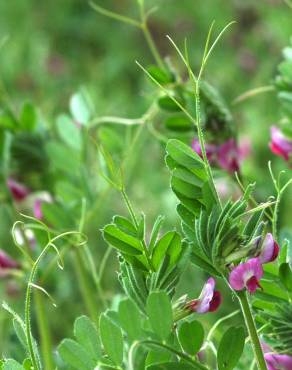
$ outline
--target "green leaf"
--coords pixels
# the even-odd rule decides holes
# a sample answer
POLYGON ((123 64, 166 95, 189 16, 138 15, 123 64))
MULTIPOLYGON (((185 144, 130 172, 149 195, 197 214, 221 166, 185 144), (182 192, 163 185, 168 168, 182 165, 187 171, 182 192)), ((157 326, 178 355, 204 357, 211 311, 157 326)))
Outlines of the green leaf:
POLYGON ((116 225, 112 224, 108 224, 110 225, 105 226, 103 230, 103 236, 106 241, 111 245, 116 248, 123 253, 129 254, 132 255, 141 255, 143 251, 140 241, 131 235, 128 234, 119 229, 116 225))
POLYGON ((141 323, 142 319, 139 310, 134 302, 130 299, 125 299, 120 302, 118 307, 119 321, 123 329, 128 335, 131 341, 137 340, 141 338, 142 334, 142 330, 141 323))
POLYGON ((37 122, 37 115, 35 109, 35 107, 30 103, 28 102, 23 105, 19 120, 21 128, 22 129, 26 131, 33 131, 36 126, 37 122))
POLYGON ((242 354, 244 348, 245 340, 245 333, 243 327, 230 327, 224 334, 219 344, 217 355, 218 370, 232 370, 237 364, 242 354))
POLYGON ((97 360, 101 357, 101 349, 100 342, 97 330, 93 322, 89 318, 85 316, 81 316, 75 320, 74 327, 74 334, 79 344, 81 344, 91 357, 92 359, 97 360))
POLYGON ((7 359, 9 360, 5 360, 3 367, 3 370, 24 370, 23 366, 13 359, 7 359))
POLYGON ((197 169, 204 171, 204 164, 199 155, 194 152, 191 148, 180 141, 175 139, 172 139, 168 141, 166 149, 167 152, 171 157, 177 164, 187 168, 190 170, 199 170, 197 169))
POLYGON ((130 234, 135 237, 137 236, 137 230, 133 223, 128 219, 122 216, 114 216, 113 221, 113 223, 117 225, 120 230, 126 232, 124 233, 130 234))
POLYGON ((150 237, 149 245, 148 248, 151 253, 155 245, 160 230, 165 218, 163 216, 159 215, 156 220, 153 226, 153 228, 150 237))
POLYGON ((88 123, 92 115, 92 111, 90 101, 88 96, 85 90, 81 90, 81 91, 73 95, 70 100, 70 110, 73 117, 77 122, 77 123, 85 125, 88 123))
POLYGON ((78 184, 74 184, 73 182, 66 181, 65 179, 57 182, 55 186, 55 191, 58 197, 59 197, 65 202, 63 203, 79 202, 82 198, 84 194, 82 190, 78 184))
POLYGON ((179 256, 181 252, 181 238, 179 234, 175 231, 170 231, 163 235, 163 236, 155 245, 152 257, 152 263, 155 270, 157 271, 164 258, 166 254, 170 256, 169 266, 174 265, 179 256))
POLYGON ((46 146, 46 150, 52 165, 55 169, 70 173, 76 174, 78 171, 80 163, 80 157, 79 153, 64 145, 58 142, 54 141, 50 141, 46 146))
POLYGON ((147 304, 146 309, 150 322, 152 329, 162 340, 166 340, 169 336, 171 332, 173 323, 172 309, 170 300, 168 296, 165 292, 161 291, 159 292, 155 292, 151 293, 147 300, 147 304))
POLYGON ((166 84, 168 84, 174 82, 174 75, 168 71, 162 69, 154 65, 152 65, 148 67, 147 70, 152 77, 158 82, 163 85, 166 84))
POLYGON ((27 342, 26 338, 25 327, 22 322, 20 322, 16 319, 14 317, 13 322, 13 326, 18 339, 19 339, 20 342, 25 349, 27 348, 27 342))
POLYGON ((56 124, 59 136, 68 146, 79 151, 80 151, 81 147, 81 131, 69 116, 62 114, 57 119, 56 124))
POLYGON ((178 335, 179 341, 181 346, 184 351, 192 356, 199 352, 204 340, 204 330, 202 325, 197 321, 196 320, 189 322, 185 322, 181 324, 178 330, 178 335))
POLYGON ((22 364, 24 369, 27 370, 31 370, 33 367, 32 363, 30 358, 26 358, 23 362, 23 364, 22 364))
POLYGON ((280 265, 279 272, 279 276, 282 282, 287 289, 288 291, 292 292, 292 272, 289 263, 283 263, 280 265))
POLYGON ((221 276, 220 274, 213 266, 198 255, 193 252, 190 257, 192 263, 199 267, 200 268, 204 271, 208 272, 210 275, 221 276))
POLYGON ((166 128, 173 131, 182 132, 187 132, 191 130, 192 130, 193 126, 192 122, 186 117, 181 115, 174 115, 176 116, 169 117, 165 120, 165 124, 166 128))
POLYGON ((71 339, 64 339, 58 347, 58 351, 63 361, 73 367, 74 369, 93 370, 95 366, 95 362, 89 357, 88 353, 80 344, 75 341, 71 339))
POLYGON ((171 180, 171 186, 174 192, 180 194, 189 199, 197 200, 202 198, 202 189, 189 183, 182 180, 174 175, 171 180))
POLYGON ((138 224, 137 235, 138 239, 142 241, 144 240, 145 234, 145 216, 146 215, 142 214, 140 220, 138 224))
MULTIPOLYGON (((173 100, 168 96, 164 96, 159 98, 158 103, 159 107, 164 110, 170 112, 177 112, 181 111, 181 108, 177 105, 175 101, 173 100)), ((174 95, 174 97, 182 106, 184 105, 184 101, 179 97, 175 97, 174 95)))
POLYGON ((100 334, 102 343, 104 347, 105 351, 113 362, 117 365, 121 365, 123 360, 123 338, 121 329, 114 324, 105 314, 101 314, 99 323, 100 327, 100 334))

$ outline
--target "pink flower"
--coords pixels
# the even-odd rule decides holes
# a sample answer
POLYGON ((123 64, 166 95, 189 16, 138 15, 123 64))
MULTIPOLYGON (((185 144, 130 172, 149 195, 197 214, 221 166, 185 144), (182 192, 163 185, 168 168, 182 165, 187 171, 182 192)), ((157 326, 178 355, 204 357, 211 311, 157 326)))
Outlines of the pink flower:
MULTIPOLYGON (((216 145, 212 144, 205 144, 205 148, 207 157, 209 161, 211 161, 215 160, 217 149, 216 145)), ((198 139, 196 138, 194 138, 192 144, 192 149, 201 157, 202 157, 202 153, 200 144, 198 139)))
POLYGON ((284 136, 284 135, 278 127, 272 125, 271 130, 271 138, 270 147, 273 153, 279 156, 282 156, 287 162, 289 159, 290 155, 292 152, 292 140, 284 136))
POLYGON ((229 276, 229 282, 231 287, 235 290, 239 291, 247 288, 250 293, 254 293, 259 286, 259 281, 263 275, 263 271, 260 259, 258 258, 253 258, 245 262, 240 264, 234 268, 231 272, 229 276))
POLYGON ((28 195, 30 192, 28 188, 24 185, 18 182, 11 178, 10 177, 7 181, 7 185, 9 189, 14 200, 17 202, 23 201, 28 195))
POLYGON ((9 270, 19 268, 19 264, 8 255, 2 250, 0 248, 0 277, 2 277, 6 276, 9 271, 9 270))
POLYGON ((267 353, 264 356, 265 360, 267 364, 268 370, 291 370, 292 368, 292 356, 287 355, 283 354, 279 354, 267 353))
MULTIPOLYGON (((233 137, 222 144, 218 146, 211 144, 205 144, 206 154, 209 161, 215 163, 227 171, 232 173, 239 170, 240 164, 243 159, 250 153, 250 143, 245 139, 239 147, 233 137)), ((194 139, 192 143, 192 148, 196 153, 202 157, 202 153, 200 145, 198 139, 194 139)))
POLYGON ((218 147, 218 162, 221 168, 222 168, 232 173, 236 171, 239 171, 240 165, 240 151, 234 139, 232 138, 227 141, 218 147))
POLYGON ((40 220, 43 218, 43 213, 41 208, 42 202, 42 200, 40 199, 36 199, 34 205, 33 209, 34 217, 40 220))
POLYGON ((279 252, 279 246, 275 241, 271 233, 267 233, 267 234, 263 243, 261 252, 259 256, 260 261, 262 264, 271 262, 275 260, 278 256, 279 252))
POLYGON ((213 278, 209 278, 205 284, 203 288, 199 298, 192 301, 188 303, 188 308, 192 311, 199 313, 213 312, 217 310, 220 305, 222 300, 220 292, 215 290, 214 291, 216 282, 213 278))

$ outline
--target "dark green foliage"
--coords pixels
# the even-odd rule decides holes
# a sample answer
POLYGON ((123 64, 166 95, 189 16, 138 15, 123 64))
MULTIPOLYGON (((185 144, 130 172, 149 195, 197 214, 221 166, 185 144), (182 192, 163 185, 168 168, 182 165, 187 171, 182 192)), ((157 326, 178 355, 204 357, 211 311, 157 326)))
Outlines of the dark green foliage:
POLYGON ((230 327, 224 334, 219 344, 217 356, 218 368, 220 370, 230 370, 234 369, 238 362, 242 354, 245 342, 245 335, 243 327, 230 327))
POLYGON ((263 223, 261 221, 263 214, 261 207, 252 211, 250 216, 246 222, 245 215, 250 197, 254 189, 254 185, 249 185, 241 198, 234 202, 230 200, 221 208, 214 198, 210 184, 211 179, 208 176, 204 163, 198 155, 188 146, 177 140, 169 140, 166 149, 166 163, 172 173, 171 184, 172 189, 178 198, 180 202, 177 207, 177 211, 182 221, 182 228, 184 233, 192 248, 192 261, 204 270, 214 275, 220 275, 224 270, 226 265, 234 260, 248 255, 249 251, 248 245, 252 244, 253 240, 261 235, 263 223))

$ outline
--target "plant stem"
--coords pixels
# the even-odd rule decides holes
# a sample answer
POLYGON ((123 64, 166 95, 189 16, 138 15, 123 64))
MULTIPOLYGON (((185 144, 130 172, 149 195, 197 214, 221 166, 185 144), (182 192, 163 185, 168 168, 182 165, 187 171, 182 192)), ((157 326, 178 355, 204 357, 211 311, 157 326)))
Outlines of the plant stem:
POLYGON ((235 105, 244 101, 247 99, 260 94, 268 92, 272 92, 275 91, 275 87, 271 85, 267 85, 269 86, 264 86, 256 88, 249 90, 237 97, 233 100, 232 105, 235 105))
POLYGON ((256 362, 257 364, 258 370, 267 370, 267 368, 262 349, 253 317, 247 295, 248 294, 244 291, 236 293, 239 300, 241 308, 244 318, 246 326, 247 327, 251 343, 254 353, 256 362))
POLYGON ((153 39, 148 27, 146 20, 145 19, 141 26, 143 33, 149 48, 158 66, 162 69, 164 69, 164 64, 156 46, 153 39))
POLYGON ((80 290, 87 311, 92 320, 96 323, 98 323, 97 310, 97 305, 94 298, 92 297, 94 296, 92 292, 84 263, 81 251, 77 249, 74 255, 74 263, 78 281, 80 290))
POLYGON ((273 213, 272 226, 272 231, 273 237, 276 241, 277 239, 277 230, 278 216, 279 208, 281 197, 281 192, 279 192, 276 199, 276 202, 273 213))
POLYGON ((164 69, 164 64, 157 47, 149 30, 147 22, 147 17, 145 14, 144 2, 139 2, 140 11, 141 23, 141 28, 143 32, 145 39, 152 54, 158 66, 162 69, 164 69))
POLYGON ((52 341, 50 332, 49 328, 48 317, 46 312, 42 294, 41 292, 36 291, 34 292, 35 302, 35 307, 38 327, 40 338, 40 344, 42 356, 44 363, 44 368, 48 370, 52 370, 55 368, 52 353, 53 353, 52 348, 52 341))

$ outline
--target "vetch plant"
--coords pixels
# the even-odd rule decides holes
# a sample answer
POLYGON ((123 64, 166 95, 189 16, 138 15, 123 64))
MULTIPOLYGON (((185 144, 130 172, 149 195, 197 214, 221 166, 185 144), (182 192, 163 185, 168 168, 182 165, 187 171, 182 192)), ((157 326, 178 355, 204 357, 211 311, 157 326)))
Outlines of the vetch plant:
MULTIPOLYGON (((90 135, 98 150, 99 176, 121 196, 128 214, 116 215, 102 228, 101 233, 109 249, 114 248, 119 266, 118 279, 124 293, 111 300, 104 298, 100 282, 102 273, 98 274, 85 237, 86 223, 96 208, 92 207, 88 216, 86 199, 76 203, 75 198, 78 187, 61 184, 61 193, 50 202, 34 207, 35 217, 25 216, 28 224, 17 222, 13 228, 14 239, 24 258, 24 271, 29 271, 25 302, 24 320, 5 302, 2 307, 12 316, 15 332, 25 351, 23 363, 3 356, 0 368, 4 370, 78 369, 91 370, 177 370, 240 369, 242 356, 251 359, 251 370, 255 365, 258 370, 282 369, 289 370, 292 356, 291 298, 292 294, 292 256, 290 242, 280 235, 278 221, 280 202, 284 193, 292 182, 282 171, 276 179, 270 161, 268 167, 276 194, 268 196, 259 204, 255 199, 256 184, 245 180, 239 166, 242 157, 232 114, 218 92, 203 79, 207 62, 223 34, 234 22, 229 23, 212 42, 213 23, 210 28, 198 74, 191 67, 191 60, 186 41, 183 52, 168 35, 168 39, 182 62, 188 77, 186 82, 167 60, 162 59, 149 30, 148 21, 151 11, 147 11, 143 0, 137 0, 141 19, 136 20, 92 4, 97 12, 141 29, 157 64, 146 68, 138 61, 138 66, 158 89, 153 103, 142 118, 100 117, 92 120, 86 94, 75 94, 70 103, 75 125, 66 115, 59 117, 57 127, 65 146, 55 141, 46 142, 47 153, 58 171, 65 171, 83 156, 87 159, 89 155, 83 135, 90 135), (101 140, 96 143, 94 134, 100 125, 110 121, 123 126, 146 125, 154 138, 165 144, 165 163, 170 175, 170 187, 178 202, 176 210, 181 223, 180 230, 164 226, 168 218, 159 215, 153 222, 142 212, 138 214, 128 194, 126 158, 117 159, 101 140), (44 293, 52 302, 52 297, 41 283, 48 269, 41 269, 45 255, 52 248, 58 256, 52 261, 63 268, 62 255, 72 246, 76 247, 75 268, 78 274, 85 304, 90 317, 83 315, 75 320, 73 334, 59 343, 54 357, 48 324, 45 318, 42 299, 44 293), (237 181, 242 193, 237 199, 222 200, 216 188, 214 163, 237 181), (19 226, 25 239, 27 229, 44 233, 46 240, 37 257, 30 245, 18 243, 15 233, 19 226), (189 293, 180 285, 191 264, 204 272, 204 282, 199 284, 196 275, 192 272, 193 293, 189 293), (228 300, 236 302, 239 309, 219 318, 210 329, 206 323, 206 315, 220 314, 228 300), (32 295, 35 301, 41 340, 41 354, 33 334, 33 324, 31 319, 32 295), (217 328, 236 316, 238 320, 221 335, 217 328), (105 305, 103 312, 98 313, 94 301, 96 293, 105 305), (78 231, 56 232, 59 221, 62 227, 76 226, 78 231), (58 208, 61 195, 70 200, 68 208, 58 208), (95 286, 94 292, 87 280, 89 273, 95 286), (154 122, 158 116, 163 125, 156 128, 154 122), (62 126, 67 127, 71 135, 63 135, 62 126), (194 299, 192 294, 201 289, 199 295, 194 299), (181 133, 188 134, 187 140, 181 133), (65 156, 65 163, 59 160, 65 156)), ((289 142, 273 127, 272 150, 289 160, 289 142)), ((8 186, 15 203, 23 200, 30 194, 27 187, 9 177, 8 186)), ((0 271, 18 269, 20 265, 0 250, 0 271)), ((77 165, 72 181, 84 185, 83 171, 90 175, 90 169, 82 167, 81 176, 77 165)), ((291 74, 290 52, 282 72, 291 74)), ((88 185, 88 201, 93 201, 95 194, 88 185)), ((287 90, 278 96, 286 101, 285 108, 287 112, 287 90)), ((23 150, 20 141, 16 141, 16 154, 23 150)), ((285 79, 280 81, 280 89, 288 89, 285 79)), ((104 271, 108 253, 101 266, 104 271)))

